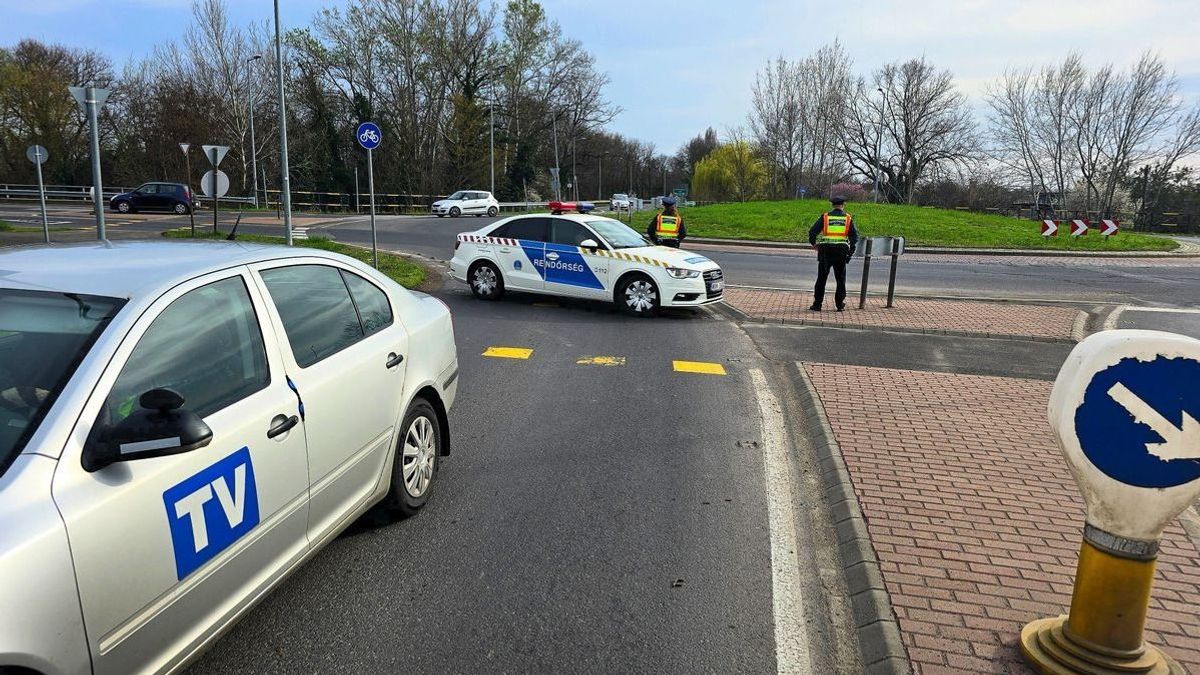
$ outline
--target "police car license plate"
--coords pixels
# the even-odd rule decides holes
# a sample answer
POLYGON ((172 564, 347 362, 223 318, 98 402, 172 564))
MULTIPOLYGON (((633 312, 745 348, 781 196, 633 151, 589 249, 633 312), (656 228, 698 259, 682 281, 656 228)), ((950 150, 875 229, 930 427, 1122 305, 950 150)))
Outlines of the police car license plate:
POLYGON ((724 287, 724 283, 723 280, 716 280, 718 281, 713 281, 708 284, 708 289, 713 292, 722 291, 724 287))

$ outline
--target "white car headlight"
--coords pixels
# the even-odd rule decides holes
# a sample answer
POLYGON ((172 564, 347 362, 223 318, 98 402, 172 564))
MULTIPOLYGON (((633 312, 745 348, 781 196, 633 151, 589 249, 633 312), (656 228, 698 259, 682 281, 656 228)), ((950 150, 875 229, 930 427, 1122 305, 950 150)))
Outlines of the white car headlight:
POLYGON ((667 270, 668 274, 677 279, 695 278, 699 277, 701 273, 699 271, 673 267, 668 267, 667 270))

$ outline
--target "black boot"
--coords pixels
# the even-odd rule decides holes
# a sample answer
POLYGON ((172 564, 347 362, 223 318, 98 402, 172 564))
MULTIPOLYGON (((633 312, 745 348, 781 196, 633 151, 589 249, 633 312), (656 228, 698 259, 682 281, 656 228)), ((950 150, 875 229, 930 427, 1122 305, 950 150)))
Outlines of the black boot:
POLYGON ((809 311, 818 312, 822 311, 821 305, 817 304, 814 303, 811 307, 810 305, 809 311))

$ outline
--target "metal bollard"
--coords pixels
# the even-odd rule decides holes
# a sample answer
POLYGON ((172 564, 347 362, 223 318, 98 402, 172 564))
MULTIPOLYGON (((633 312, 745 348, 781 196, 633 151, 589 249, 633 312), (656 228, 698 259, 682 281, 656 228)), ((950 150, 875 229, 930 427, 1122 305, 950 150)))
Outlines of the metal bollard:
POLYGON ((861 310, 865 308, 865 303, 867 295, 869 276, 870 263, 872 254, 872 246, 873 240, 867 237, 864 241, 865 245, 862 280, 860 290, 860 300, 858 308, 861 310))

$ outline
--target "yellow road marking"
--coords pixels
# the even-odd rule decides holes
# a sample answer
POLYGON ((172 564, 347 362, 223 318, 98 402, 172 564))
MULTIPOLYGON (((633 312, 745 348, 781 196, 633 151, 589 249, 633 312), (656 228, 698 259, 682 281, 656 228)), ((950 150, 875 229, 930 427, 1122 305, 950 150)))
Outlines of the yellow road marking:
POLYGON ((533 351, 533 349, 512 347, 501 347, 493 346, 487 348, 482 355, 486 357, 506 358, 517 359, 529 359, 533 351))
POLYGON ((621 356, 592 356, 580 358, 575 362, 579 365, 619 366, 625 365, 626 361, 625 357, 621 356))
POLYGON ((673 369, 678 372, 683 372, 714 375, 726 375, 726 371, 722 365, 718 363, 685 361, 677 360, 673 360, 673 369))

